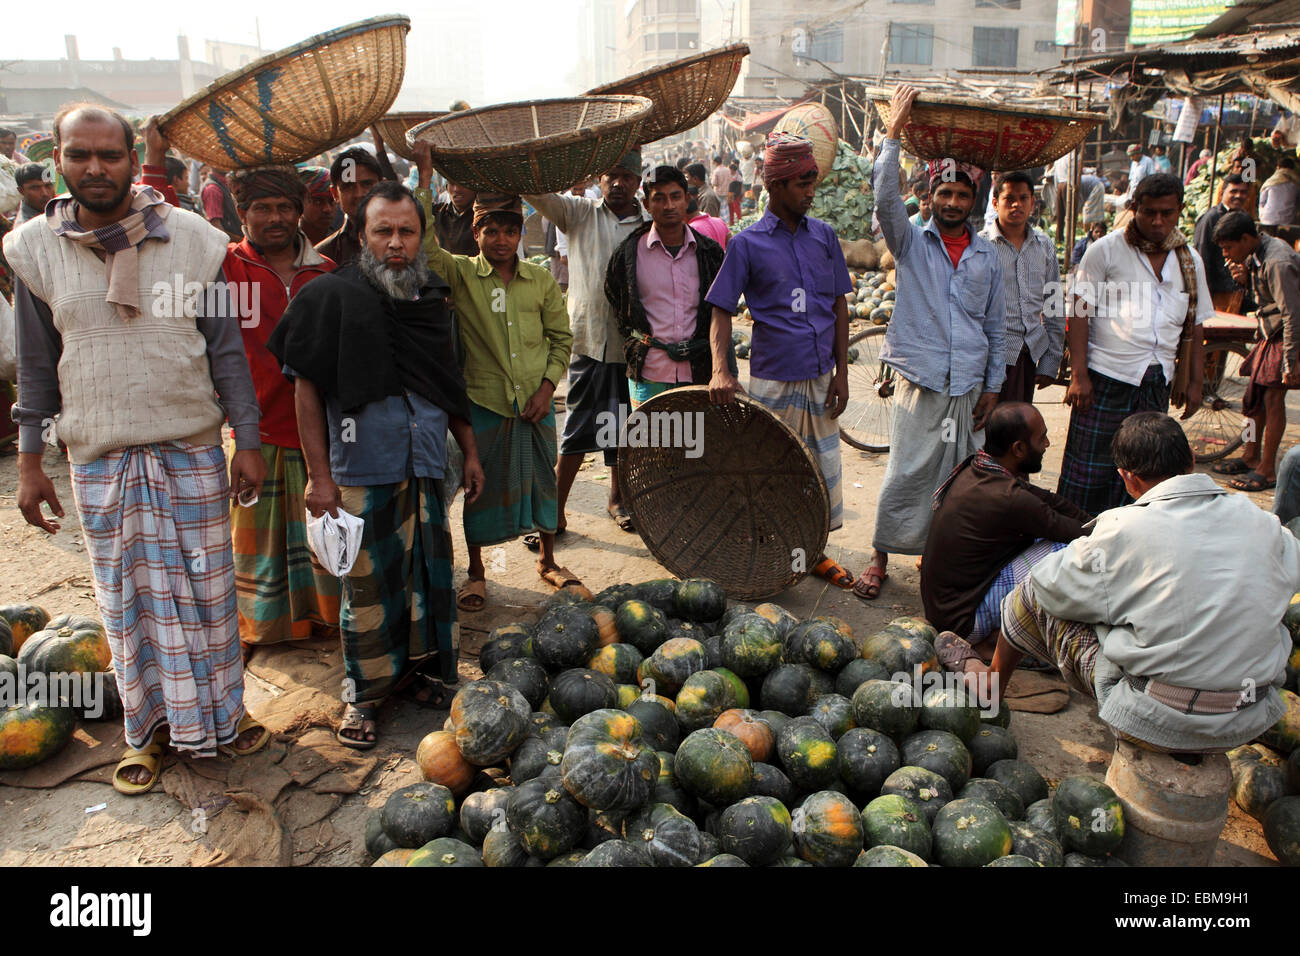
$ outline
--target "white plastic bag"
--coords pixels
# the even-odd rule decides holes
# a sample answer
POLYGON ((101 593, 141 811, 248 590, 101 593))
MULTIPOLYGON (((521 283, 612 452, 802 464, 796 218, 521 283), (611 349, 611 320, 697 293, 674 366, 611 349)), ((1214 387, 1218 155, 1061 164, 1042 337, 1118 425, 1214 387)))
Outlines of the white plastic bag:
POLYGON ((5 297, 0 296, 0 381, 16 382, 16 341, 14 312, 5 297))
POLYGON ((316 518, 307 513, 307 535, 309 548, 325 569, 339 577, 345 577, 352 568, 360 549, 364 527, 364 520, 338 508, 338 518, 333 517, 326 511, 316 518))

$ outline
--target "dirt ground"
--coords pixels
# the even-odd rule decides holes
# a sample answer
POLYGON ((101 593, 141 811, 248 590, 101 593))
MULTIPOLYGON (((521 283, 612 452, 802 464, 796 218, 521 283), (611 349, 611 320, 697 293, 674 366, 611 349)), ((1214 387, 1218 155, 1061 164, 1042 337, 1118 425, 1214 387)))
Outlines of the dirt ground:
MULTIPOLYGON (((191 811, 159 788, 146 796, 129 798, 102 783, 74 782, 43 790, 0 786, 0 866, 181 865, 192 859, 202 837, 190 831, 191 811)), ((66 464, 50 451, 45 462, 69 517, 53 538, 27 526, 14 506, 16 459, 0 457, 0 604, 33 601, 53 613, 95 613, 90 569, 74 511, 66 464)), ((389 702, 381 712, 378 765, 359 792, 346 796, 328 819, 340 838, 315 860, 316 865, 365 865, 363 834, 366 818, 392 791, 420 779, 412 757, 420 737, 444 724, 445 713, 421 710, 405 700, 389 702)), ((594 591, 614 582, 646 580, 664 575, 636 535, 621 532, 605 514, 609 473, 594 455, 580 473, 569 503, 569 533, 558 557, 594 591)), ((1076 773, 1104 774, 1112 748, 1090 702, 1075 694, 1066 710, 1050 715, 1016 713, 1013 723, 1022 758, 1030 761, 1052 782, 1076 773)), ((517 541, 484 554, 489 568, 488 610, 462 617, 462 676, 479 677, 475 656, 490 629, 502 623, 534 620, 538 605, 549 591, 536 575, 533 556, 517 541)), ((880 600, 868 604, 815 578, 806 578, 776 600, 801 618, 816 613, 842 616, 861 637, 897 616, 922 614, 914 558, 894 560, 880 600)), ((832 535, 826 553, 857 574, 868 560, 877 494, 888 458, 843 447, 844 528, 832 535)), ((1232 805, 1232 815, 1220 841, 1215 863, 1234 866, 1274 865, 1256 823, 1232 805)), ((1055 488, 1068 418, 1060 387, 1038 393, 1053 443, 1037 483, 1055 488)), ((252 713, 281 689, 249 674, 246 699, 252 713)), ((456 530, 457 579, 464 577, 464 541, 456 530)), ((1271 508, 1271 492, 1252 496, 1262 508, 1271 508)), ((1293 425, 1281 447, 1285 450, 1300 437, 1293 425)), ((452 528, 460 529, 459 504, 453 508, 452 528)))

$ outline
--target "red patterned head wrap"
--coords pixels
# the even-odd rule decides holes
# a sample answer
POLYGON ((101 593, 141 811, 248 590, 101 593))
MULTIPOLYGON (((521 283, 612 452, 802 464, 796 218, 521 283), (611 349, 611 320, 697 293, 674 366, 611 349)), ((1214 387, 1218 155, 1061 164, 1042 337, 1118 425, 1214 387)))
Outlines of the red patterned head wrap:
POLYGON ((818 169, 813 153, 813 143, 807 138, 784 132, 774 132, 768 136, 765 144, 763 178, 764 185, 769 187, 775 183, 786 180, 799 178, 807 173, 818 169))
POLYGON ((974 192, 983 176, 983 170, 971 164, 957 161, 949 158, 929 161, 929 185, 932 193, 942 182, 965 182, 974 192))

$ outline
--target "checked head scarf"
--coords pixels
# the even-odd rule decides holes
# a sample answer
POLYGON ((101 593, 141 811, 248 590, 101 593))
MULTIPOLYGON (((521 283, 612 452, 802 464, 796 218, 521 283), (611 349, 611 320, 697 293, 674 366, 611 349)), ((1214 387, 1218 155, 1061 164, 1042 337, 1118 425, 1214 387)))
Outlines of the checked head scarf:
POLYGON ((57 198, 47 207, 46 221, 54 235, 103 252, 108 285, 106 301, 114 306, 124 322, 139 315, 139 271, 138 246, 148 238, 170 239, 164 224, 173 207, 153 188, 137 184, 132 186, 131 206, 127 215, 117 222, 92 230, 84 230, 76 220, 76 201, 70 197, 57 198))
POLYGON ((817 171, 818 167, 814 155, 812 142, 808 138, 785 132, 772 132, 765 142, 764 163, 762 174, 764 185, 768 187, 781 181, 800 178, 810 171, 817 171))
POLYGON ((229 184, 237 209, 244 210, 255 200, 269 198, 287 198, 302 211, 306 190, 298 169, 289 165, 269 165, 259 167, 236 170, 229 175, 229 184))

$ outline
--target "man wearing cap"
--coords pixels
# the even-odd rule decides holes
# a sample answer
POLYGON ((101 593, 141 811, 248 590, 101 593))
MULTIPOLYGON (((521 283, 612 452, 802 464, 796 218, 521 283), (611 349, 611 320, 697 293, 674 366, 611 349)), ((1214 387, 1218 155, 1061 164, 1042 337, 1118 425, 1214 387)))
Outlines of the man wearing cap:
MULTIPOLYGON (((732 400, 739 385, 730 366, 732 318, 743 295, 754 320, 748 393, 792 427, 816 460, 828 493, 830 531, 842 527, 842 483, 837 418, 847 405, 848 294, 852 285, 838 240, 829 225, 807 215, 816 188, 818 170, 809 139, 785 133, 773 133, 766 142, 764 174, 771 201, 759 221, 731 238, 720 270, 705 298, 713 307, 711 400, 722 405, 732 400)), ((824 555, 795 556, 796 562, 846 589, 852 585, 852 574, 824 555)))
POLYGON ((40 163, 27 163, 17 169, 14 177, 21 199, 20 209, 14 221, 16 227, 43 214, 46 204, 54 197, 53 172, 40 163))
POLYGON ((318 166, 307 166, 299 169, 299 174, 305 189, 303 211, 299 221, 299 228, 313 246, 320 244, 330 236, 337 207, 337 202, 332 192, 329 169, 318 166))
POLYGON ((258 501, 250 505, 240 501, 230 509, 241 642, 249 653, 253 647, 334 634, 338 624, 340 583, 314 560, 307 545, 305 501, 307 474, 299 437, 293 386, 265 345, 288 306, 306 284, 334 270, 334 263, 317 252, 299 226, 306 191, 299 171, 292 166, 268 166, 231 172, 229 182, 245 234, 243 241, 230 244, 224 264, 226 278, 238 292, 241 332, 260 407, 261 454, 268 473, 258 501))
POLYGON ((871 563, 854 585, 854 593, 867 601, 878 597, 890 553, 922 554, 932 517, 931 497, 944 478, 979 447, 975 434, 997 402, 1006 374, 1006 329, 1004 289, 997 247, 967 226, 981 170, 946 158, 931 164, 932 217, 923 228, 909 222, 898 184, 899 139, 918 91, 905 83, 894 92, 890 126, 875 168, 876 211, 889 248, 897 262, 897 305, 880 356, 897 372, 888 464, 879 495, 871 563))
MULTIPOLYGON (((555 417, 552 396, 569 360, 573 337, 562 293, 549 269, 518 258, 517 250, 524 225, 520 197, 479 192, 473 203, 473 236, 481 252, 473 258, 444 250, 432 229, 425 232, 423 247, 430 269, 447 280, 458 316, 471 423, 485 477, 484 492, 464 506, 463 521, 469 556, 468 578, 456 594, 459 609, 473 613, 486 606, 486 572, 481 549, 509 541, 526 533, 536 533, 540 539, 539 575, 556 589, 581 582, 554 561, 554 536, 558 518, 555 417)), ((432 210, 427 184, 431 171, 428 144, 417 143, 414 154, 422 189, 416 191, 428 216, 432 210)))
MULTIPOLYGON (((626 533, 634 531, 633 517, 624 506, 617 464, 617 447, 602 447, 599 438, 606 413, 619 422, 619 411, 630 404, 623 338, 614 312, 603 291, 608 260, 622 241, 651 217, 635 197, 641 180, 642 155, 635 149, 599 177, 600 199, 558 193, 523 197, 566 236, 569 271, 568 308, 574 337, 570 364, 566 419, 560 441, 557 469, 558 518, 557 536, 564 535, 567 524, 565 508, 570 489, 587 454, 602 451, 610 474, 607 513, 626 533)), ((540 547, 540 538, 528 534, 524 544, 535 550, 540 547)))
POLYGON ((1141 179, 1156 172, 1155 162, 1152 158, 1143 154, 1141 144, 1131 144, 1126 150, 1130 163, 1127 197, 1131 198, 1137 186, 1141 179))

